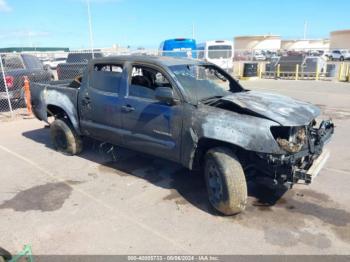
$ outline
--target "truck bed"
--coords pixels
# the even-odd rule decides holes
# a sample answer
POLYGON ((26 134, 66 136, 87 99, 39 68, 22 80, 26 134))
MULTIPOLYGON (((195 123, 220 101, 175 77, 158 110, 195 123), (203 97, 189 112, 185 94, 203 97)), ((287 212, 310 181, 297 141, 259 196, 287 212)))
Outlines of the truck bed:
POLYGON ((79 88, 70 87, 71 81, 69 80, 64 80, 60 81, 52 81, 48 83, 44 84, 38 83, 33 83, 31 86, 31 99, 34 115, 39 119, 47 122, 48 114, 50 115, 55 112, 55 108, 59 107, 63 109, 68 113, 74 115, 78 120, 78 115, 77 110, 78 106, 77 103, 79 88))

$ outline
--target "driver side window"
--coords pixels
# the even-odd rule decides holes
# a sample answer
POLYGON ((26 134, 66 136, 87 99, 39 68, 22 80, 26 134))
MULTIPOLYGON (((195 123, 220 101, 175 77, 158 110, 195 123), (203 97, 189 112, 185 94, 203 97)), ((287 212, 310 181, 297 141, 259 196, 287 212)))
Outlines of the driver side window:
POLYGON ((165 86, 171 88, 171 85, 167 78, 160 72, 156 70, 147 67, 141 66, 133 66, 129 84, 129 96, 144 98, 149 99, 156 100, 155 96, 155 92, 156 88, 165 86))

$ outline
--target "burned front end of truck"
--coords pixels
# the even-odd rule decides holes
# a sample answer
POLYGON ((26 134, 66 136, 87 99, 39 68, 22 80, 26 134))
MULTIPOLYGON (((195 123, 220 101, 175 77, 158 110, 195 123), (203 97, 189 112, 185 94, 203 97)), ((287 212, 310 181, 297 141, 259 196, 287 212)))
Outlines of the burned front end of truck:
POLYGON ((334 124, 329 120, 322 121, 318 126, 314 119, 309 125, 295 127, 277 126, 273 126, 270 128, 273 136, 284 153, 280 154, 256 153, 256 162, 255 167, 261 175, 267 176, 273 179, 276 183, 292 185, 299 182, 303 182, 307 184, 311 183, 312 179, 317 176, 319 172, 329 157, 329 152, 323 147, 330 139, 334 131, 334 124))
POLYGON ((248 90, 223 97, 213 103, 206 105, 205 111, 214 111, 214 113, 205 114, 205 124, 203 128, 203 136, 215 139, 231 144, 242 165, 247 179, 272 179, 274 183, 291 185, 301 182, 309 184, 325 164, 329 156, 328 152, 324 147, 334 132, 334 125, 331 120, 316 121, 321 113, 319 108, 311 104, 281 95, 248 90))

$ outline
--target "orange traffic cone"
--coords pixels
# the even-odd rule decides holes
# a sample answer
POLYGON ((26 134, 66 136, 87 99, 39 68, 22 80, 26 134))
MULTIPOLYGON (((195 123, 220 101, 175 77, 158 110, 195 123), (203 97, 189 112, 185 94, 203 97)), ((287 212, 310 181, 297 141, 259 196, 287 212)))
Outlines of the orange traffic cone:
POLYGON ((29 80, 27 76, 24 76, 24 87, 23 85, 24 90, 25 100, 28 113, 29 116, 32 115, 31 97, 30 90, 30 84, 29 80))

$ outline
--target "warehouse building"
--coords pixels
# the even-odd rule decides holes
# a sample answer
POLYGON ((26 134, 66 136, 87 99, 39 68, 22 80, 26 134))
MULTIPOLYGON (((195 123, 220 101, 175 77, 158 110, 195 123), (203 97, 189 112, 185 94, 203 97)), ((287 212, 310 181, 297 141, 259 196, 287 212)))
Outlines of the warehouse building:
POLYGON ((284 50, 328 50, 330 47, 330 40, 328 39, 296 39, 294 40, 282 40, 281 43, 281 49, 284 50))
POLYGON ((281 45, 281 37, 277 35, 254 35, 250 36, 240 36, 234 37, 234 46, 235 50, 276 50, 280 49, 281 45))
POLYGON ((330 48, 333 49, 350 49, 350 30, 340 30, 338 31, 334 31, 330 33, 330 48))

